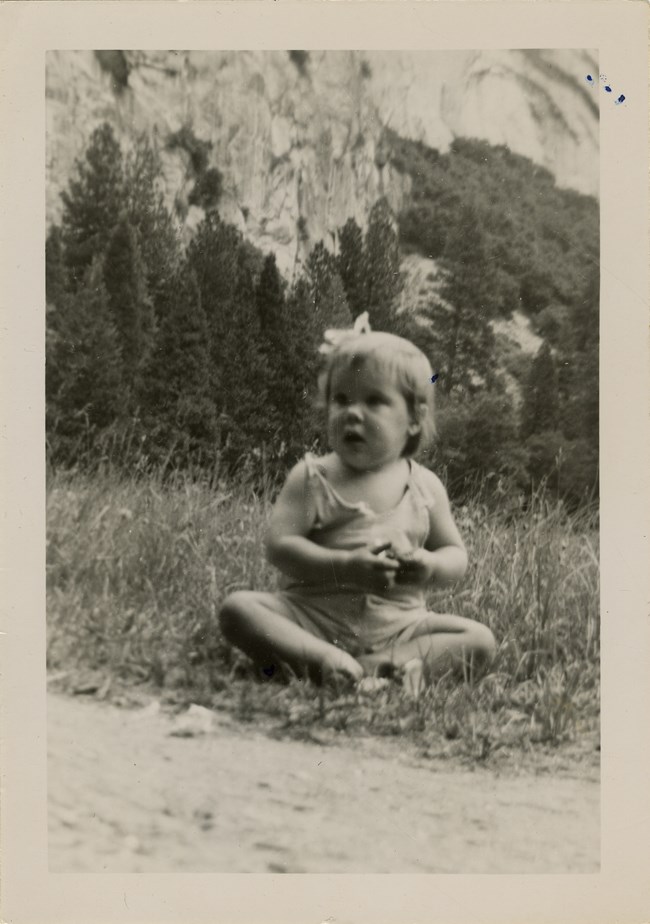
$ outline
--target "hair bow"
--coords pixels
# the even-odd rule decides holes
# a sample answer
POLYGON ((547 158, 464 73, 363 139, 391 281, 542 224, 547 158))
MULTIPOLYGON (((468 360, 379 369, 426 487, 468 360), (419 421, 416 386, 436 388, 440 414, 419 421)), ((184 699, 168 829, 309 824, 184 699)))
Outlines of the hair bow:
POLYGON ((370 333, 369 315, 367 310, 356 318, 352 328, 342 329, 329 329, 324 332, 324 341, 319 348, 319 353, 326 355, 330 353, 344 342, 363 334, 370 333))

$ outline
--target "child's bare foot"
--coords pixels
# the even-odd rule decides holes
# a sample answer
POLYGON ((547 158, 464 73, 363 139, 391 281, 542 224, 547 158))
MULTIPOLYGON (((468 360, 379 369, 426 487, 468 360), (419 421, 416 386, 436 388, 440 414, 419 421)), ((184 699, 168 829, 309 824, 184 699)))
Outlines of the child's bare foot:
POLYGON ((358 690, 362 693, 375 693, 376 691, 384 689, 390 685, 390 681, 387 677, 369 676, 364 676, 359 682, 357 686, 358 690))
POLYGON ((425 685, 424 667, 423 662, 420 658, 413 658, 402 667, 402 681, 404 690, 411 698, 418 699, 424 689, 425 685))
POLYGON ((426 685, 425 676, 425 670, 422 659, 416 657, 411 659, 401 666, 390 661, 378 661, 371 655, 368 659, 362 657, 361 660, 366 676, 363 682, 362 689, 368 691, 381 688, 391 681, 401 685, 407 694, 415 699, 419 697, 426 685))
POLYGON ((333 652, 328 652, 327 656, 319 666, 316 679, 320 682, 349 683, 355 683, 364 676, 364 671, 360 663, 348 653, 334 648, 333 652))

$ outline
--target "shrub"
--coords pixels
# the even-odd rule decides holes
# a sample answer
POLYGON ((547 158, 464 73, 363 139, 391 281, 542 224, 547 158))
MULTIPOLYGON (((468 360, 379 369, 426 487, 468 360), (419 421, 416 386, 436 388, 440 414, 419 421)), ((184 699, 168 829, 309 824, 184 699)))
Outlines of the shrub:
POLYGON ((206 170, 197 180, 189 194, 188 201, 190 205, 194 205, 203 208, 206 212, 216 208, 221 197, 223 186, 223 178, 221 173, 218 169, 213 167, 206 170))

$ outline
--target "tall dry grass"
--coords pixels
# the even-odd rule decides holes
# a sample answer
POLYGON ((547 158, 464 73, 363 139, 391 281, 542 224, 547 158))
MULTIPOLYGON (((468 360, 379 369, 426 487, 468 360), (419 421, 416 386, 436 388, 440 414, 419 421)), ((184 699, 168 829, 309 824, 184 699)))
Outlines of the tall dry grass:
POLYGON ((92 475, 55 473, 49 478, 47 515, 48 537, 48 667, 59 670, 92 669, 124 683, 149 683, 160 689, 172 688, 185 700, 232 708, 243 721, 261 713, 278 720, 287 734, 310 735, 318 727, 364 733, 417 735, 425 753, 455 753, 482 760, 500 749, 529 748, 545 742, 552 744, 598 733, 599 611, 597 527, 588 513, 570 514, 540 491, 523 511, 493 510, 477 502, 455 512, 468 548, 471 566, 463 583, 449 591, 431 594, 430 607, 479 619, 492 629, 500 646, 493 671, 479 683, 458 685, 446 677, 415 701, 392 685, 367 694, 318 690, 298 680, 285 688, 259 684, 242 656, 232 650, 220 636, 216 617, 223 597, 236 588, 273 588, 277 576, 264 560, 263 535, 271 500, 242 485, 200 483, 187 477, 126 479, 109 469, 92 475))

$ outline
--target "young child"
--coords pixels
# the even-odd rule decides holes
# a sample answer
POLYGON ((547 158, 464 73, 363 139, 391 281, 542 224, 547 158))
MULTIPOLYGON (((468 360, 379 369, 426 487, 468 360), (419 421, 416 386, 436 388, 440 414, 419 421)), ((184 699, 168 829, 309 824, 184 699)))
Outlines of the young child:
POLYGON ((333 673, 357 680, 366 675, 387 676, 420 658, 424 682, 430 682, 451 668, 466 676, 487 669, 493 658, 496 644, 488 627, 463 617, 433 613, 425 608, 425 591, 429 586, 442 587, 461 579, 468 563, 465 548, 451 513, 446 491, 437 476, 413 460, 415 452, 430 442, 434 434, 432 369, 424 354, 409 341, 387 333, 359 331, 358 323, 354 331, 336 332, 336 342, 326 355, 326 367, 319 384, 326 411, 331 452, 320 459, 308 454, 292 469, 273 509, 266 542, 268 560, 283 573, 282 590, 275 593, 239 591, 226 598, 219 619, 225 637, 250 656, 268 677, 287 664, 299 676, 307 675, 318 681, 333 673))

